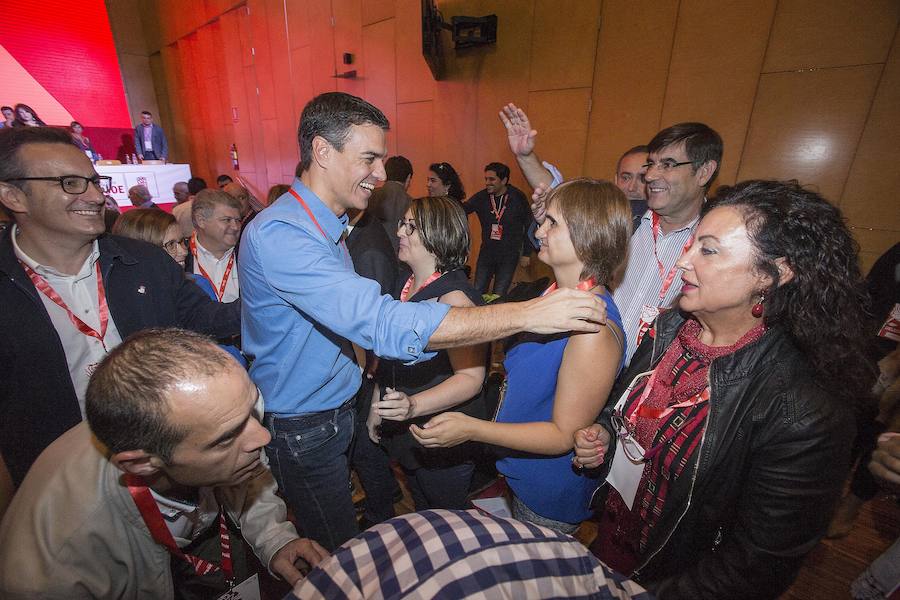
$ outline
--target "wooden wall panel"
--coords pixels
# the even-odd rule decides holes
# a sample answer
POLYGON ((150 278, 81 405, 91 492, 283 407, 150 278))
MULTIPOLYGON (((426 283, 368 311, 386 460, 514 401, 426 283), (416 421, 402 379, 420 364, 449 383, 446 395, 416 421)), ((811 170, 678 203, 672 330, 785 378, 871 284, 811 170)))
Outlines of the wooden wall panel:
POLYGON ((884 62, 900 17, 900 4, 895 0, 856 0, 852 2, 812 0, 779 0, 775 19, 764 66, 764 72, 786 71, 799 69, 846 66, 884 62))
POLYGON ((335 75, 334 50, 334 32, 331 23, 331 0, 308 0, 308 9, 311 38, 310 48, 312 53, 311 62, 313 83, 315 94, 337 90, 335 75))
POLYGON ((496 113, 509 100, 525 107, 539 132, 538 153, 572 177, 584 174, 611 179, 616 160, 625 149, 648 140, 663 126, 688 119, 707 122, 723 134, 726 153, 719 182, 751 177, 797 177, 842 204, 862 245, 865 265, 900 236, 896 196, 900 129, 899 4, 894 0, 818 0, 763 0, 756 2, 697 0, 525 0, 499 3, 491 0, 438 0, 444 16, 498 14, 500 27, 496 46, 456 52, 446 32, 447 77, 436 83, 421 54, 420 0, 199 0, 191 4, 167 0, 129 0, 138 5, 162 122, 168 132, 174 160, 189 161, 195 173, 208 179, 231 167, 223 148, 238 144, 242 176, 259 196, 273 183, 290 180, 297 157, 296 129, 303 106, 316 94, 339 89, 362 96, 379 106, 393 123, 387 139, 389 153, 409 156, 416 168, 411 194, 423 195, 426 166, 441 159, 455 164, 470 194, 483 187, 483 164, 497 159, 513 167, 512 183, 525 188, 496 113), (335 79, 336 70, 357 69, 356 80, 335 79), (353 66, 340 64, 343 52, 355 54, 353 66))
POLYGON ((353 70, 357 70, 357 77, 346 79, 341 78, 337 79, 337 90, 343 92, 362 97, 365 93, 365 85, 363 79, 365 75, 364 62, 361 58, 362 40, 362 15, 361 0, 332 0, 332 14, 334 21, 334 54, 333 63, 335 67, 335 74, 342 74, 353 70), (353 55, 353 64, 347 65, 343 63, 343 56, 346 52, 353 55))
MULTIPOLYGON (((591 87, 596 53, 596 43, 600 20, 601 0, 536 0, 534 14, 535 27, 531 47, 530 90, 541 90, 591 87)), ((526 73, 520 72, 516 75, 523 78, 526 73)), ((504 21, 501 26, 506 29, 504 21)))
MULTIPOLYGON (((463 163, 461 175, 466 184, 470 195, 484 186, 483 168, 487 163, 498 160, 511 165, 513 158, 509 150, 506 133, 498 117, 498 112, 503 105, 514 100, 528 98, 528 81, 526 77, 532 57, 531 42, 535 23, 534 2, 522 2, 513 3, 484 3, 483 11, 475 13, 496 12, 500 24, 516 34, 491 52, 476 52, 475 64, 482 63, 480 70, 474 75, 478 84, 476 129, 473 137, 462 136, 458 142, 464 147, 474 148, 474 152, 468 151, 468 156, 473 157, 475 162, 463 163)), ((471 111, 465 111, 462 118, 471 119, 471 111)))
POLYGON ((288 1, 284 4, 287 17, 287 28, 290 41, 290 46, 292 50, 305 46, 309 46, 311 42, 311 27, 309 19, 309 10, 307 2, 295 1, 288 1))
POLYGON ((420 0, 396 0, 396 41, 397 63, 397 102, 411 102, 434 99, 434 81, 430 70, 422 54, 421 23, 421 9, 420 0))
POLYGON ((854 150, 859 140, 881 71, 879 65, 803 72, 766 74, 761 77, 756 103, 738 175, 739 179, 769 178, 784 179, 795 178, 804 184, 815 185, 827 199, 837 202, 849 171, 854 150))
POLYGON ((365 74, 362 80, 365 87, 364 95, 367 100, 382 110, 392 125, 392 130, 387 133, 387 147, 389 155, 396 154, 397 150, 396 135, 396 80, 395 19, 387 19, 362 27, 362 62, 365 74))
POLYGON ((692 0, 681 2, 670 66, 660 129, 679 122, 701 121, 716 130, 724 139, 724 155, 717 183, 734 184, 739 159, 747 131, 776 2, 772 0, 761 0, 751 3, 735 1, 725 3, 718 0, 692 0), (720 85, 727 80, 729 85, 720 85))
POLYGON ((404 156, 412 162, 414 174, 408 193, 413 197, 420 197, 426 195, 425 181, 427 174, 428 165, 434 162, 433 142, 434 138, 433 121, 433 106, 431 101, 403 103, 397 104, 397 122, 396 126, 397 140, 397 153, 404 156))
POLYGON ((394 0, 365 0, 362 4, 362 25, 369 25, 394 17, 395 13, 394 0))
POLYGON ((623 152, 637 144, 647 143, 658 130, 665 92, 678 6, 678 0, 644 0, 637 2, 630 0, 605 0, 603 4, 592 95, 592 105, 587 148, 583 169, 578 173, 565 174, 571 176, 583 174, 596 177, 609 178, 614 174, 615 164, 623 152))
MULTIPOLYGON (((553 163, 564 173, 574 174, 580 171, 587 141, 589 117, 590 88, 533 92, 529 93, 529 115, 535 128, 540 131, 541 155, 552 159, 553 163)), ((607 176, 597 175, 603 178, 612 179, 613 173, 607 176)), ((527 192, 531 192, 530 188, 522 187, 527 192)), ((513 162, 510 168, 516 168, 513 162)))
POLYGON ((897 114, 900 103, 900 37, 897 37, 879 84, 866 126, 856 152, 840 205, 845 215, 853 226, 878 230, 856 235, 862 245, 863 261, 867 268, 881 254, 900 239, 900 170, 897 166, 900 162, 900 119, 897 114))

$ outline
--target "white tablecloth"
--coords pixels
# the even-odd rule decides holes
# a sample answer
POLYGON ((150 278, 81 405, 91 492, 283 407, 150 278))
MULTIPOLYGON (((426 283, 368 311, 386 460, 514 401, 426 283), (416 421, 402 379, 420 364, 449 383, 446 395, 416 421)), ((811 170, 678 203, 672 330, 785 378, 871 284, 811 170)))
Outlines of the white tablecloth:
POLYGON ((96 170, 100 175, 113 177, 110 188, 106 193, 113 197, 120 206, 127 207, 131 206, 128 196, 128 189, 133 186, 142 184, 147 186, 156 204, 175 203, 172 189, 175 183, 182 181, 187 182, 191 177, 190 165, 186 164, 144 165, 131 165, 126 164, 113 166, 95 165, 96 170))

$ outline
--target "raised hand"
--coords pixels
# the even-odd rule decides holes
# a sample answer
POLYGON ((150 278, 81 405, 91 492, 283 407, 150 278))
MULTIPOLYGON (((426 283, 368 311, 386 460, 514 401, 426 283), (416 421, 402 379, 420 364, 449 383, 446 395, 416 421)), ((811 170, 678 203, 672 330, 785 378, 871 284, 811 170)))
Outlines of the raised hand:
POLYGON ((499 116, 507 131, 509 145, 512 152, 518 156, 526 156, 532 153, 534 150, 537 131, 531 128, 530 122, 525 112, 512 103, 509 103, 500 110, 499 116))

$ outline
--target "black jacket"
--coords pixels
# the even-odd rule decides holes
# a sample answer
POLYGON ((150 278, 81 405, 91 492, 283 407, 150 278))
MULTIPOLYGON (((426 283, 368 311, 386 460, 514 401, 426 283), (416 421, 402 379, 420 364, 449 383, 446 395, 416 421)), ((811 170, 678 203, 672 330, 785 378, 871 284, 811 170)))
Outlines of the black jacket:
MULTIPOLYGON (((42 451, 60 435, 81 421, 81 414, 61 342, 39 295, 15 256, 10 237, 11 228, 0 239, 0 366, 0 451, 16 485, 22 481, 28 469, 42 451)), ((182 270, 163 250, 145 242, 113 236, 99 237, 100 263, 110 313, 123 340, 135 332, 152 327, 181 327, 223 338, 240 332, 240 303, 219 304, 211 301, 202 290, 186 278, 182 270)))
MULTIPOLYGON (((850 450, 855 430, 852 407, 840 404, 832 394, 817 385, 809 363, 782 327, 770 327, 761 339, 728 356, 714 360, 710 367, 710 408, 704 434, 696 455, 694 473, 686 472, 670 486, 664 510, 649 537, 647 550, 633 576, 662 600, 714 598, 776 598, 793 582, 803 558, 823 537, 849 468, 850 450)), ((628 370, 618 382, 599 420, 608 428, 613 405, 636 376, 655 367, 685 321, 675 309, 662 314, 633 357, 628 370)))

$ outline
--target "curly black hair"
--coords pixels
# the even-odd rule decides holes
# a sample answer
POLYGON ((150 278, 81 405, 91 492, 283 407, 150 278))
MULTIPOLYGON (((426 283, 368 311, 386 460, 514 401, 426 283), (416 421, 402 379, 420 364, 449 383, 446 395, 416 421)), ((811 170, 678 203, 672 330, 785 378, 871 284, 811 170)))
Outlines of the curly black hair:
POLYGON ((446 162, 433 163, 429 166, 429 170, 435 173, 444 185, 448 186, 448 191, 446 195, 462 203, 466 198, 465 191, 461 179, 453 166, 446 162))
POLYGON ((773 283, 765 293, 765 320, 768 325, 782 324, 809 358, 821 383, 854 405, 868 394, 875 376, 873 366, 866 360, 864 349, 868 340, 868 295, 864 286, 858 262, 858 247, 839 209, 814 192, 803 188, 796 180, 778 181, 751 180, 720 188, 716 197, 704 207, 704 214, 717 207, 734 207, 743 213, 749 236, 755 247, 758 269, 771 277, 773 283), (780 286, 777 258, 785 259, 795 276, 780 286))

